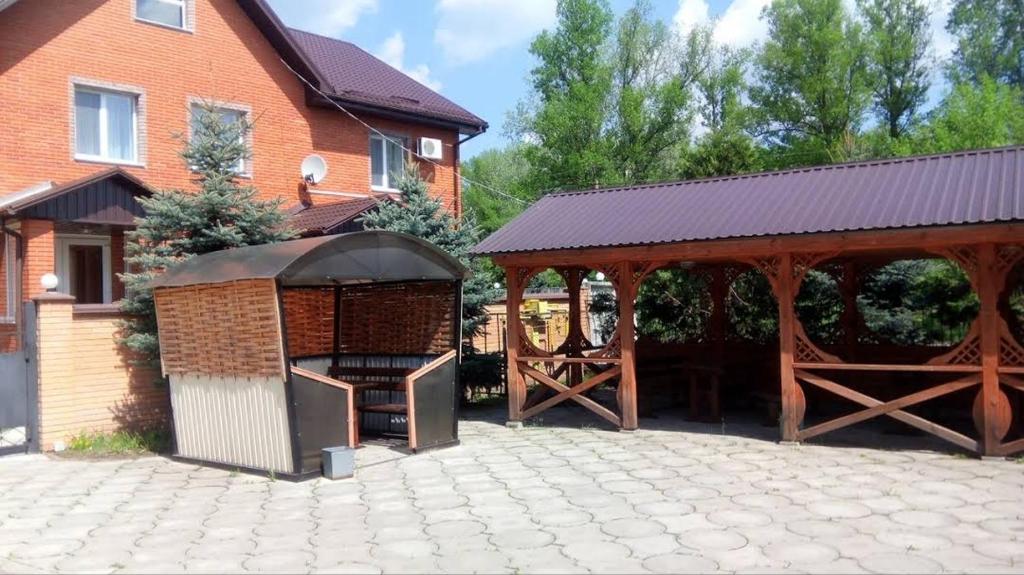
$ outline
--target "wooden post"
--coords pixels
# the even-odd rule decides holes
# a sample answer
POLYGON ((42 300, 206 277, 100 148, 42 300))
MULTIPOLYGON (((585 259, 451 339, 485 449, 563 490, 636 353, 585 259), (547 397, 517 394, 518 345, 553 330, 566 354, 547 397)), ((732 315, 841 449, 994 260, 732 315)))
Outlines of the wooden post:
MULTIPOLYGON (((566 282, 569 301, 569 322, 565 352, 567 357, 578 357, 582 356, 583 343, 581 302, 580 298, 582 282, 585 274, 584 270, 577 268, 569 268, 563 276, 566 282)), ((583 381, 583 364, 570 364, 568 367, 569 387, 575 387, 583 381)))
POLYGON ((635 430, 638 426, 636 381, 635 376, 635 346, 634 305, 635 292, 633 284, 633 276, 630 262, 619 263, 618 284, 619 309, 618 330, 620 339, 621 357, 620 403, 622 428, 628 430, 635 430))
POLYGON ((978 247, 977 256, 977 288, 980 305, 979 317, 980 329, 980 343, 982 358, 982 383, 980 399, 982 403, 980 428, 981 432, 981 450, 984 455, 995 455, 1009 422, 1005 421, 1001 403, 1006 400, 999 387, 998 365, 999 361, 999 322, 998 299, 1001 287, 996 266, 995 246, 991 244, 984 244, 978 247))
POLYGON ((781 425, 782 439, 786 441, 796 441, 804 410, 802 393, 796 380, 793 366, 795 347, 795 316, 794 301, 795 295, 792 259, 791 253, 779 255, 779 264, 778 273, 774 283, 778 302, 779 316, 780 362, 782 417, 781 425))
POLYGON ((522 411, 525 398, 525 383, 519 371, 518 364, 520 337, 520 304, 522 296, 522 287, 519 281, 520 268, 509 266, 506 270, 506 285, 507 291, 506 300, 507 326, 506 330, 507 340, 507 366, 509 413, 509 422, 522 422, 522 411))

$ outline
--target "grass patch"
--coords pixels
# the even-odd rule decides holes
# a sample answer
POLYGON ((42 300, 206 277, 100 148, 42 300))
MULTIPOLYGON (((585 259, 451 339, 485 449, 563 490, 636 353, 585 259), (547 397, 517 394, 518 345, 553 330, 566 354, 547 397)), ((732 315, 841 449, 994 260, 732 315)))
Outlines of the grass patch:
POLYGON ((83 432, 71 438, 67 444, 67 452, 71 454, 94 456, 105 456, 136 455, 146 453, 162 453, 168 450, 170 443, 168 431, 161 429, 136 432, 132 431, 121 431, 110 433, 93 433, 83 432))

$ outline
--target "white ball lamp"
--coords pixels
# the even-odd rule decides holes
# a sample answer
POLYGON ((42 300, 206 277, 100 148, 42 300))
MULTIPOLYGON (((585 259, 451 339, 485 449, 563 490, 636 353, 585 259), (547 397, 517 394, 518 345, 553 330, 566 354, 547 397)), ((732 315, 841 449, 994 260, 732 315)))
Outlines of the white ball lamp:
POLYGON ((40 279, 40 284, 46 291, 51 292, 55 291, 58 286, 59 282, 58 276, 53 273, 45 273, 40 279))

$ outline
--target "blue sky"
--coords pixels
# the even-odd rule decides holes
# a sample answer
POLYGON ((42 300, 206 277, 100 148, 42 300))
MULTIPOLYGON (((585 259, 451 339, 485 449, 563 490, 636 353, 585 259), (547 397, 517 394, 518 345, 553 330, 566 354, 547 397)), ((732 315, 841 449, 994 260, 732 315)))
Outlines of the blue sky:
MULTIPOLYGON (((489 131, 466 144, 462 155, 467 158, 488 148, 503 146, 506 142, 505 125, 508 114, 528 93, 528 72, 535 63, 528 51, 530 40, 540 31, 555 23, 554 0, 271 0, 271 4, 287 25, 353 42, 446 96, 489 122, 489 131)), ((732 45, 749 45, 764 37, 764 26, 757 16, 768 0, 652 0, 656 15, 683 32, 699 24, 712 24, 716 41, 732 45)), ((952 45, 941 28, 951 0, 937 0, 933 26, 936 57, 945 57, 952 45)), ((632 0, 610 0, 615 13, 622 13, 632 4, 632 0)), ((852 7, 854 0, 844 0, 852 7)))

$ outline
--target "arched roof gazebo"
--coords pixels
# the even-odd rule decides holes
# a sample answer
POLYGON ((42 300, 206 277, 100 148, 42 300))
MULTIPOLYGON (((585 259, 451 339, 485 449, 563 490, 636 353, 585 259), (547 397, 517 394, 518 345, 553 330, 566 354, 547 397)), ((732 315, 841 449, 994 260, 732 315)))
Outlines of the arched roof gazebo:
POLYGON ((570 192, 546 196, 474 248, 474 253, 489 256, 506 271, 509 318, 517 318, 525 286, 538 271, 552 267, 562 274, 572 295, 570 336, 556 353, 547 353, 531 345, 520 322, 508 322, 509 417, 513 422, 529 418, 562 401, 574 400, 625 430, 637 427, 634 303, 641 281, 655 270, 684 263, 712 271, 712 355, 720 364, 726 352, 724 296, 738 269, 756 269, 768 279, 779 306, 778 361, 781 384, 781 438, 795 442, 885 415, 977 453, 1000 456, 1024 450, 1024 436, 1007 439, 1015 413, 1007 394, 1024 394, 1024 349, 1008 328, 1007 282, 1012 270, 1024 259, 1024 147, 1007 148, 836 165, 672 183, 570 192), (808 337, 793 307, 807 271, 824 262, 837 262, 846 273, 844 321, 851 346, 856 346, 856 275, 867 266, 904 257, 945 257, 963 269, 980 301, 980 311, 962 342, 931 357, 901 363, 823 348, 808 337), (579 328, 579 284, 589 269, 602 271, 615 286, 619 304, 618 326, 609 344, 593 352, 579 328), (966 408, 973 416, 977 436, 951 429, 907 410, 911 406, 960 392, 972 392, 975 401, 966 408), (911 393, 891 389, 882 400, 842 383, 844 374, 866 377, 888 371, 943 378, 911 393), (864 408, 805 427, 806 388, 845 399, 864 408), (611 408, 588 398, 589 389, 617 380, 617 405, 611 408), (539 383, 541 394, 527 397, 527 377, 539 383))
POLYGON ((342 445, 356 446, 370 416, 398 422, 413 451, 457 442, 457 381, 461 324, 461 284, 467 271, 457 260, 421 239, 393 232, 367 231, 225 250, 191 258, 152 281, 158 317, 162 367, 170 382, 177 457, 304 478, 319 472, 321 448, 342 445))

